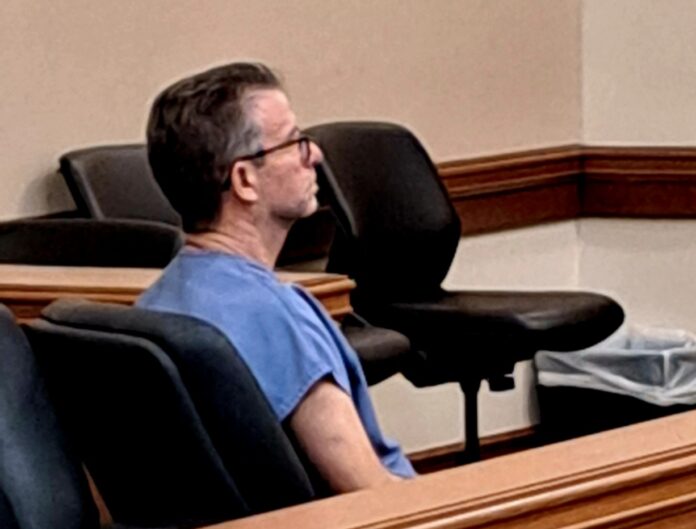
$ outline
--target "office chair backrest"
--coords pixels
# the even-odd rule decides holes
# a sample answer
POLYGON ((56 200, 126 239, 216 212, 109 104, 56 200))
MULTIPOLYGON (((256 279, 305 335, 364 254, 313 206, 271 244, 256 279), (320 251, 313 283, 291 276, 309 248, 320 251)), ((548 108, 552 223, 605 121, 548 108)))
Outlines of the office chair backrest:
POLYGON ((329 259, 329 270, 348 274, 355 279, 361 292, 391 298, 438 289, 448 270, 460 237, 459 219, 433 164, 420 143, 409 131, 398 125, 370 122, 347 122, 320 125, 309 128, 307 132, 317 140, 324 153, 326 165, 320 172, 341 227, 336 235, 329 259))
MULTIPOLYGON (((298 219, 293 225, 290 230, 276 262, 276 267, 291 267, 300 263, 305 263, 309 261, 316 261, 325 260, 328 256, 334 236, 336 224, 330 208, 325 205, 319 207, 317 211, 309 217, 298 219)), ((318 269, 323 270, 323 266, 318 269)))
POLYGON ((74 266, 151 267, 157 268, 165 266, 172 258, 183 244, 183 234, 177 227, 157 223, 131 220, 57 219, 28 219, 0 223, 0 263, 17 263, 41 265, 74 266))
POLYGON ((181 221, 178 214, 172 207, 153 177, 147 158, 146 146, 142 144, 112 145, 93 147, 71 151, 60 157, 60 169, 80 212, 97 219, 112 218, 131 218, 155 221, 181 226, 181 221))
POLYGON ((95 529, 99 526, 96 508, 93 504, 85 476, 66 439, 47 395, 29 343, 6 307, 0 305, 0 526, 4 529, 95 529))
POLYGON ((57 410, 78 442, 84 460, 114 519, 120 523, 149 526, 202 525, 308 501, 314 493, 303 467, 250 372, 227 339, 211 325, 189 317, 122 306, 63 300, 46 307, 40 320, 27 326, 27 333, 45 371, 51 395, 62 404, 57 410))

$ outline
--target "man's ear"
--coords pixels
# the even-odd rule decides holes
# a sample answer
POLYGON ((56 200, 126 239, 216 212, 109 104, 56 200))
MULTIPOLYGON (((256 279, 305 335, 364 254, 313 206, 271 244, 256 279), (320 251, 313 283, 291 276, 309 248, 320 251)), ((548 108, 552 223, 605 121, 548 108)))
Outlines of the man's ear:
POLYGON ((237 198, 243 202, 256 202, 259 196, 258 189, 258 175, 253 166, 247 162, 237 162, 230 168, 230 190, 237 198))

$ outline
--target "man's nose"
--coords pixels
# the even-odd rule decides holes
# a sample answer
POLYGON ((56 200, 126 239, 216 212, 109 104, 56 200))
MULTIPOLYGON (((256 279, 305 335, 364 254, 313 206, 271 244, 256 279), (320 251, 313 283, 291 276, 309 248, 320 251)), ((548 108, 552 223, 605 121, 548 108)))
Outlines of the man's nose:
POLYGON ((324 158, 323 153, 321 149, 318 144, 314 141, 310 141, 311 155, 311 164, 314 165, 318 164, 322 162, 324 158))

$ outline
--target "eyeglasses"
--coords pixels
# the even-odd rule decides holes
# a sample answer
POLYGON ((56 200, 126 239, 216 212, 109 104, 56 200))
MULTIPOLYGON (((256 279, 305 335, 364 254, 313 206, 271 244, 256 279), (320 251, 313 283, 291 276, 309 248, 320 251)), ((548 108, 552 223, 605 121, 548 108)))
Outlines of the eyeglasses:
POLYGON ((291 146, 297 144, 300 152, 300 160, 303 165, 309 165, 311 157, 311 152, 310 143, 312 140, 309 136, 303 135, 298 137, 281 143, 267 149, 263 149, 251 154, 238 157, 233 160, 231 165, 239 161, 251 160, 263 157, 274 152, 291 146))

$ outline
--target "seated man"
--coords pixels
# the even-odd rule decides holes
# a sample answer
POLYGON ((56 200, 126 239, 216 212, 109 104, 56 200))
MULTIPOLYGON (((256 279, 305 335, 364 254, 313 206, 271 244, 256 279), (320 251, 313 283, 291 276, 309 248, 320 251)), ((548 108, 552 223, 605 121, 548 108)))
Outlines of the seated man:
POLYGON ((335 492, 350 491, 414 475, 413 469, 398 445, 381 434, 358 359, 323 308, 312 296, 296 285, 280 284, 272 270, 292 222, 317 210, 315 165, 323 158, 318 146, 301 134, 281 84, 271 70, 261 64, 239 63, 220 67, 186 78, 165 89, 153 103, 147 131, 149 160, 156 179, 181 217, 187 236, 186 246, 165 270, 162 276, 137 302, 142 307, 191 315, 212 323, 229 337, 256 377, 280 421, 286 424, 311 462, 335 492))

